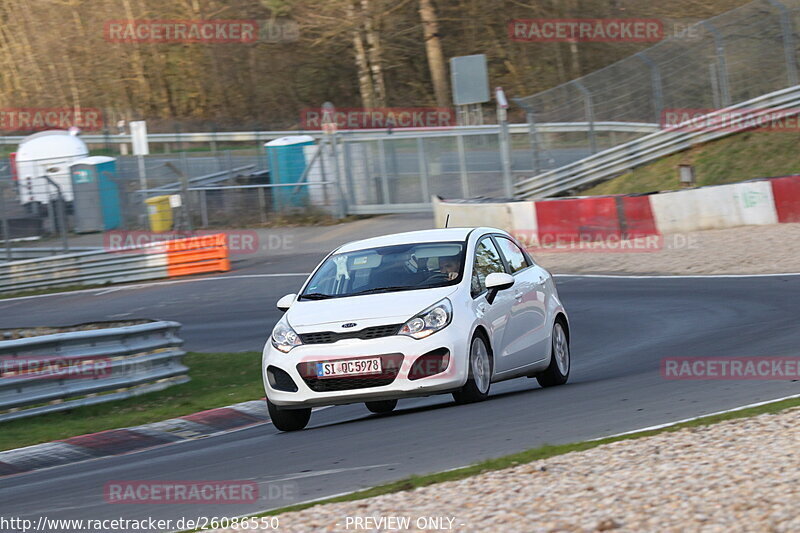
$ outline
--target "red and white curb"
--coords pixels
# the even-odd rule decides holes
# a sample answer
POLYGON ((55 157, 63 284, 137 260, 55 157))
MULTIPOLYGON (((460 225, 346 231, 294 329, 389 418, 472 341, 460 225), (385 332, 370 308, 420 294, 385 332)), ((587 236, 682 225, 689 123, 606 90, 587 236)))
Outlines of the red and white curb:
POLYGON ((0 476, 12 475, 104 457, 124 454, 182 441, 205 437, 270 421, 265 401, 261 399, 209 410, 163 421, 128 428, 116 429, 0 452, 0 476))

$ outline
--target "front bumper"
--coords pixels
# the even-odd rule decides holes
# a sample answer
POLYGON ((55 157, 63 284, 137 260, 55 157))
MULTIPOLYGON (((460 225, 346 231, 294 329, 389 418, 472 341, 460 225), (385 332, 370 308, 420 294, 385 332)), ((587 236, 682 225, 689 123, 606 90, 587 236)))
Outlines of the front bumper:
POLYGON ((311 344, 296 347, 286 354, 274 348, 268 339, 263 352, 262 376, 267 397, 275 405, 290 408, 299 408, 404 398, 450 392, 463 386, 468 376, 466 335, 457 335, 452 325, 421 340, 399 335, 368 340, 348 339, 329 344, 311 344), (381 356, 384 370, 390 362, 392 370, 377 377, 363 376, 356 378, 327 378, 323 380, 308 379, 313 363, 381 356), (408 378, 414 362, 421 356, 439 349, 447 349, 450 355, 447 369, 437 374, 412 380, 408 378), (296 386, 297 392, 291 392, 274 388, 268 379, 267 370, 271 365, 287 373, 296 386), (360 388, 350 388, 348 383, 341 382, 333 384, 335 380, 352 380, 352 384, 360 388))

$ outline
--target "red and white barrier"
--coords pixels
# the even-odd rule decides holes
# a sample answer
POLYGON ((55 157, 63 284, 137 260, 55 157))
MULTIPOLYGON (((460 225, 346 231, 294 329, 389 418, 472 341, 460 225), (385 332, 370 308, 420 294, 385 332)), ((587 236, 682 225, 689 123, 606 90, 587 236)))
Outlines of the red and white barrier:
POLYGON ((538 237, 540 241, 561 239, 571 241, 617 238, 626 239, 749 225, 763 225, 792 222, 800 222, 800 176, 785 177, 644 195, 629 195, 552 199, 528 202, 492 203, 445 202, 434 197, 434 210, 437 227, 444 227, 446 216, 450 215, 449 226, 486 226, 502 228, 515 234, 538 237))
POLYGON ((795 223, 800 222, 800 176, 790 176, 771 180, 772 192, 774 200, 777 218, 779 223, 795 223))

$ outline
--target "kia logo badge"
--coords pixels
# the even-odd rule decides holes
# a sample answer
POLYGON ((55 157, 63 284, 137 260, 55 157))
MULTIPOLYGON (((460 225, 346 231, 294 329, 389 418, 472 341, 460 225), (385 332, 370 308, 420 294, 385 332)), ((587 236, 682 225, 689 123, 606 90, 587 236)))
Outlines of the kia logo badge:
POLYGON ((351 322, 350 323, 346 323, 342 325, 342 328, 351 328, 356 326, 358 324, 351 322))

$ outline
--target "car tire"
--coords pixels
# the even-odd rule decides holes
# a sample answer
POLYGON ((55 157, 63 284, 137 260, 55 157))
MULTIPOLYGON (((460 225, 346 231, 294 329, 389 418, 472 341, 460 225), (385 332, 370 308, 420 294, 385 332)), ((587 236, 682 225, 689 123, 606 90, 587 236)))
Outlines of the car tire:
POLYGON ((460 390, 453 392, 453 396, 456 403, 461 404, 472 403, 484 400, 488 397, 491 384, 492 368, 492 362, 491 353, 488 346, 488 343, 483 335, 477 334, 471 340, 468 363, 469 365, 469 373, 467 381, 460 390))
POLYGON ((541 387, 550 387, 564 384, 568 381, 571 364, 569 344, 569 339, 563 324, 560 320, 555 322, 551 336, 551 358, 550 363, 547 369, 535 377, 541 387))
POLYGON ((373 401, 365 402, 366 408, 371 412, 377 414, 384 414, 392 412, 395 408, 398 402, 397 400, 384 400, 382 401, 373 401))
POLYGON ((311 412, 311 408, 291 409, 285 409, 278 407, 267 399, 267 404, 270 417, 273 424, 278 430, 286 432, 302 430, 306 427, 310 419, 311 412))

